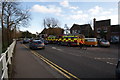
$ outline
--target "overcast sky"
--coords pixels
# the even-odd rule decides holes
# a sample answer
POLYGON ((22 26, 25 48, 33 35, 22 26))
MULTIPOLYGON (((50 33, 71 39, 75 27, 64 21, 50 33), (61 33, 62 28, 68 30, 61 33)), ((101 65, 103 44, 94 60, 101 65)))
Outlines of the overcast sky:
POLYGON ((30 22, 30 26, 27 28, 21 28, 19 29, 23 31, 27 30, 33 33, 39 32, 40 33, 44 28, 43 23, 43 19, 48 17, 52 17, 58 19, 61 25, 60 27, 64 28, 65 23, 70 29, 74 23, 82 25, 82 24, 86 24, 91 22, 91 23, 93 22, 93 18, 96 18, 97 22, 99 20, 111 19, 111 24, 113 25, 118 24, 118 2, 78 2, 80 1, 76 2, 70 2, 66 0, 62 0, 64 1, 54 2, 23 2, 21 7, 25 7, 30 8, 30 11, 32 20, 30 22))

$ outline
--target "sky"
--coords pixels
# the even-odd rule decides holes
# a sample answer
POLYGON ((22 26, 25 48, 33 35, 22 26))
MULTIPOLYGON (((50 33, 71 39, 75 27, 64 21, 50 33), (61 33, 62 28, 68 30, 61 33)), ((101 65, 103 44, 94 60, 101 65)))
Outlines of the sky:
POLYGON ((75 1, 70 2, 67 0, 62 0, 64 1, 54 2, 55 1, 49 2, 22 2, 21 4, 21 8, 26 8, 26 7, 30 9, 31 19, 30 23, 29 23, 30 25, 26 28, 21 27, 20 29, 21 31, 25 31, 27 30, 31 32, 32 33, 36 33, 36 32, 40 33, 44 28, 43 21, 45 18, 51 18, 51 17, 59 20, 60 24, 60 27, 63 28, 64 28, 64 27, 66 23, 68 27, 71 28, 73 24, 77 24, 81 25, 91 23, 89 24, 93 25, 93 18, 96 18, 97 21, 101 20, 110 19, 111 19, 111 25, 115 25, 118 24, 118 4, 117 0, 116 2, 79 2, 81 1, 73 2, 75 1))

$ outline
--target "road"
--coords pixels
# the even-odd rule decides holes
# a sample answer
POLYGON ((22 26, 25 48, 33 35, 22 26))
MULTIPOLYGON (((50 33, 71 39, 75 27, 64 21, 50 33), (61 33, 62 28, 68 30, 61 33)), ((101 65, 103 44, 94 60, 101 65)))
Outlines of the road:
MULTIPOLYGON (((68 71, 76 76, 81 79, 82 78, 115 78, 115 69, 117 61, 118 54, 118 50, 117 46, 113 45, 109 48, 93 47, 88 47, 87 50, 83 50, 78 47, 72 47, 62 46, 54 44, 48 44, 44 50, 33 50, 43 56, 54 63, 58 65, 64 69, 68 71)), ((29 44, 24 44, 28 47, 29 47, 29 44)))

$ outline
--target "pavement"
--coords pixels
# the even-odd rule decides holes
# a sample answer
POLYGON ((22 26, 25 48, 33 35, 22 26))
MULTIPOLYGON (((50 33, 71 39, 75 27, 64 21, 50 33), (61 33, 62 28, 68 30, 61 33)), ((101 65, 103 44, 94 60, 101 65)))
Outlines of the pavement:
POLYGON ((16 47, 16 48, 13 61, 13 66, 14 64, 13 69, 13 77, 11 78, 62 78, 62 77, 59 73, 55 71, 49 66, 43 62, 37 57, 30 52, 30 50, 24 47, 22 43, 21 45, 18 41, 16 47))

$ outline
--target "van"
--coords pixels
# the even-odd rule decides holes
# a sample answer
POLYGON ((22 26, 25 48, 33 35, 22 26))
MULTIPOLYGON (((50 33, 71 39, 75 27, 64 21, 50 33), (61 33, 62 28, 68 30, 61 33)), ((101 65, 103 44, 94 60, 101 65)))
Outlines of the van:
POLYGON ((85 38, 85 45, 90 46, 98 46, 97 38, 85 38))

